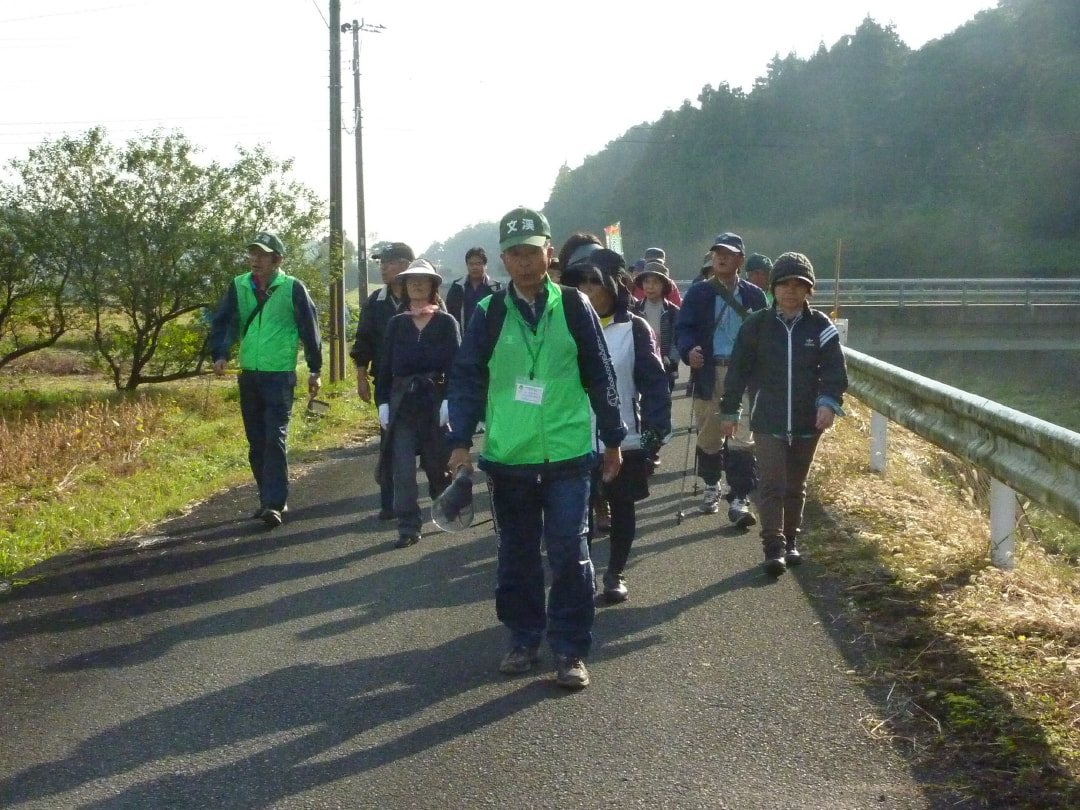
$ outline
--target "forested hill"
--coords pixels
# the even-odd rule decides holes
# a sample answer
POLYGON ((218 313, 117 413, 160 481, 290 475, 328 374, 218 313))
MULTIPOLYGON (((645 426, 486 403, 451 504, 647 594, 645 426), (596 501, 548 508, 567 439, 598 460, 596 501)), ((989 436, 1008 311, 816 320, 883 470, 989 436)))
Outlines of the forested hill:
MULTIPOLYGON (((912 51, 891 28, 868 18, 852 33, 806 59, 776 56, 749 92, 720 81, 654 122, 635 126, 578 167, 561 169, 545 208, 558 244, 575 229, 600 233, 609 222, 621 221, 625 254, 632 262, 649 244, 664 246, 676 277, 692 278, 716 232, 733 229, 745 236, 748 249, 774 256, 786 250, 802 250, 831 275, 841 239, 843 272, 848 277, 1065 275, 1075 272, 1080 246, 1080 2, 1076 0, 1000 0, 998 8, 983 12, 951 34, 912 51)), ((432 251, 450 272, 462 266, 464 251, 472 244, 484 244, 495 259, 494 226, 486 223, 461 232, 432 251)))

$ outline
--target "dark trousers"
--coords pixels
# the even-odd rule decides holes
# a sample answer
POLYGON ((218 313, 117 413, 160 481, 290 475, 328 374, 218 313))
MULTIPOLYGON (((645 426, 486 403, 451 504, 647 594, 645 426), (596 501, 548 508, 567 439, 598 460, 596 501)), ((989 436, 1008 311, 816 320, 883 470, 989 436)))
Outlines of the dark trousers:
POLYGON ((242 370, 239 376, 240 407, 249 449, 249 463, 259 491, 260 503, 265 507, 280 510, 286 505, 288 494, 287 438, 296 382, 296 372, 271 372, 242 370))
MULTIPOLYGON (((392 469, 393 465, 388 468, 391 472, 390 475, 383 478, 380 484, 380 511, 384 513, 393 513, 394 507, 394 489, 392 469)), ((380 445, 387 440, 386 429, 380 429, 380 445)))
POLYGON ((499 619, 511 632, 513 646, 539 647, 546 631, 550 647, 556 654, 585 657, 590 650, 594 617, 594 572, 586 541, 588 501, 590 488, 588 470, 565 477, 543 479, 489 474, 493 507, 499 536, 496 599, 496 612, 499 619), (546 547, 551 576, 550 592, 545 595, 545 576, 542 557, 542 545, 546 547))
POLYGON ((785 439, 765 434, 755 434, 756 456, 760 479, 757 503, 761 527, 760 537, 766 554, 781 552, 788 542, 795 543, 800 530, 806 498, 806 482, 821 434, 806 438, 793 438, 790 444, 785 439))
POLYGON ((423 439, 430 431, 430 414, 407 413, 402 411, 395 420, 392 429, 392 483, 393 511, 398 523, 398 531, 401 536, 419 534, 423 522, 419 505, 419 491, 417 481, 417 458, 423 439))

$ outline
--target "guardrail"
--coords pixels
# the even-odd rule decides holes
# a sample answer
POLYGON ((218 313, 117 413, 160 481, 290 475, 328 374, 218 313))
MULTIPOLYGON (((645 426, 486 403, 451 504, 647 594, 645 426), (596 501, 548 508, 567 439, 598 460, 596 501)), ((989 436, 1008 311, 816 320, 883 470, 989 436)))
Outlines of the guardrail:
MULTIPOLYGON (((835 293, 835 279, 820 278, 815 287, 815 305, 823 309, 875 306, 1080 306, 1080 279, 968 278, 840 279, 839 297, 835 293)), ((680 292, 684 293, 692 282, 678 281, 680 292)))
POLYGON ((886 435, 887 420, 892 420, 947 451, 983 469, 991 474, 991 554, 993 565, 1008 569, 1015 565, 1016 491, 1077 523, 1080 523, 1080 434, 994 402, 888 364, 845 346, 850 394, 872 408, 871 469, 883 471, 887 460, 886 435))

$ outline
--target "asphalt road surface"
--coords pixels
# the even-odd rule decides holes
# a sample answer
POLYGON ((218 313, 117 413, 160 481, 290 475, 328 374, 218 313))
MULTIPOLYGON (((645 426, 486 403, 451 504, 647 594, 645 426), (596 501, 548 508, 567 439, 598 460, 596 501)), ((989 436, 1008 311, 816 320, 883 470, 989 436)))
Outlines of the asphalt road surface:
MULTIPOLYGON (((251 486, 223 493, 147 538, 99 553, 58 558, 37 568, 40 578, 0 601, 0 807, 148 810, 155 808, 650 808, 858 810, 932 808, 934 803, 898 753, 868 732, 880 710, 860 683, 831 590, 811 560, 775 582, 761 573, 759 537, 728 526, 726 515, 700 515, 684 470, 688 405, 676 399, 677 433, 652 481, 653 497, 639 505, 639 534, 628 569, 630 599, 624 604, 598 608, 589 688, 576 693, 557 688, 546 648, 538 671, 510 678, 496 671, 508 638, 494 615, 495 546, 485 488, 478 486, 478 522, 465 532, 439 533, 429 521, 419 545, 396 551, 394 524, 378 523, 373 446, 330 453, 295 479, 285 524, 271 531, 248 517, 254 505, 251 486)), ((607 542, 593 547, 599 571, 607 561, 607 542)))

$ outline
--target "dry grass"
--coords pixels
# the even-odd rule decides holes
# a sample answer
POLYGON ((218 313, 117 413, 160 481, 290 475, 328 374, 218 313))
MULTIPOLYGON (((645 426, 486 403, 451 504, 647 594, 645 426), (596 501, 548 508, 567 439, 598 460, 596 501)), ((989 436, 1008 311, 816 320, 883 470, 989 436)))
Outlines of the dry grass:
POLYGON ((11 420, 0 418, 0 501, 11 504, 16 508, 23 503, 42 500, 51 494, 61 496, 78 482, 84 472, 93 468, 109 476, 123 477, 130 474, 138 463, 140 450, 163 429, 166 415, 177 408, 165 402, 140 398, 115 404, 104 401, 69 409, 56 417, 42 419, 35 414, 11 420))
POLYGON ((848 622, 855 627, 866 662, 863 672, 870 687, 882 691, 886 716, 866 719, 867 733, 892 738, 927 775, 963 807, 1080 807, 1080 583, 1075 566, 1046 554, 1028 525, 1017 543, 1017 567, 1008 573, 990 566, 989 527, 984 498, 985 480, 975 471, 906 430, 890 424, 888 470, 880 476, 869 472, 869 410, 857 403, 822 444, 811 478, 811 496, 825 507, 824 527, 809 548, 843 584, 849 608, 848 622))

